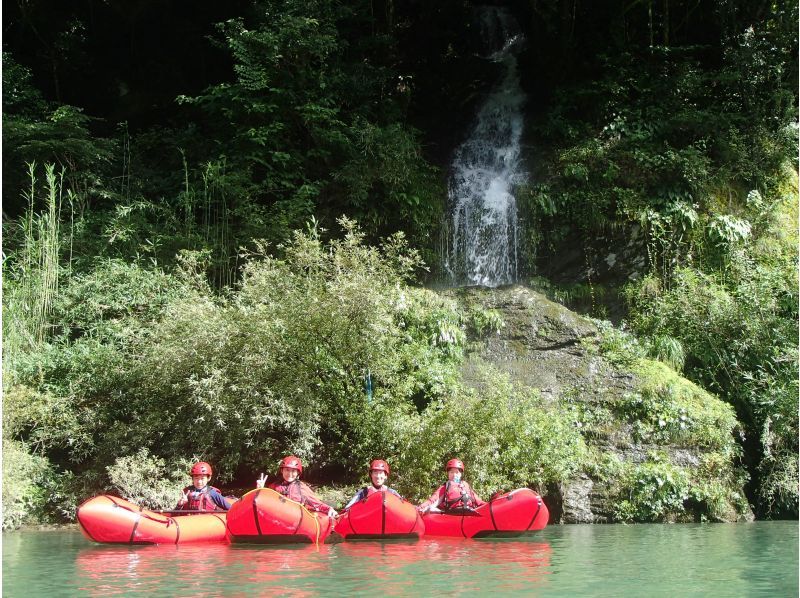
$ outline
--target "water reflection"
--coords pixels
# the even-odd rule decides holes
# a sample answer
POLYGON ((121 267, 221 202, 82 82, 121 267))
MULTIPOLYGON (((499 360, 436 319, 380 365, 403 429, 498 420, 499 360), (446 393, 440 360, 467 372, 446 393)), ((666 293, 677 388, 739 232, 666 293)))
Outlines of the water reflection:
POLYGON ((372 591, 387 595, 534 595, 542 598, 568 596, 755 596, 798 596, 798 525, 797 521, 722 525, 552 526, 530 538, 468 541, 451 538, 424 538, 417 542, 356 542, 336 545, 271 547, 254 545, 113 546, 91 545, 76 531, 3 533, 2 596, 88 596, 153 595, 241 596, 274 594, 290 596, 361 595, 372 591))
POLYGON ((373 573, 362 577, 359 589, 366 591, 378 590, 392 595, 437 591, 453 593, 485 591, 488 586, 499 592, 527 591, 546 582, 549 571, 551 548, 549 543, 539 542, 496 540, 467 541, 457 538, 425 538, 417 543, 345 543, 336 547, 337 555, 351 568, 363 568, 373 573))
POLYGON ((91 596, 128 594, 132 591, 140 592, 151 591, 163 594, 173 587, 176 593, 189 593, 205 595, 229 593, 232 588, 246 589, 269 588, 284 595, 300 597, 314 595, 312 591, 303 588, 329 572, 329 560, 324 557, 330 547, 296 546, 274 547, 252 546, 209 545, 149 546, 95 546, 81 550, 76 559, 78 589, 91 596))
POLYGON ((348 542, 336 545, 309 546, 203 545, 159 546, 92 546, 80 550, 76 559, 75 587, 84 595, 93 596, 123 595, 134 592, 187 593, 206 595, 242 593, 268 589, 283 595, 299 597, 317 595, 323 590, 339 594, 378 591, 388 595, 435 592, 477 592, 489 585, 497 591, 509 592, 526 591, 542 585, 549 573, 551 550, 550 543, 503 540, 467 541, 455 538, 436 538, 417 541, 371 542, 348 542), (453 571, 459 571, 457 588, 453 586, 453 571))

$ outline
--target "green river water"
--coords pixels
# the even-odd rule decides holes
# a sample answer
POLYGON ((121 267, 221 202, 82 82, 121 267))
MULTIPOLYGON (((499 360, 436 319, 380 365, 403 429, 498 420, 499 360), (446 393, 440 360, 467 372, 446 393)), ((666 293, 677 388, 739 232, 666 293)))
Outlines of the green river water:
POLYGON ((336 545, 280 547, 236 545, 122 546, 92 544, 75 530, 7 532, 3 534, 2 596, 234 596, 258 595, 307 596, 349 596, 369 593, 407 596, 466 595, 609 596, 798 596, 798 522, 759 522, 746 524, 551 526, 536 535, 522 539, 472 540, 424 538, 416 542, 348 542, 336 545))

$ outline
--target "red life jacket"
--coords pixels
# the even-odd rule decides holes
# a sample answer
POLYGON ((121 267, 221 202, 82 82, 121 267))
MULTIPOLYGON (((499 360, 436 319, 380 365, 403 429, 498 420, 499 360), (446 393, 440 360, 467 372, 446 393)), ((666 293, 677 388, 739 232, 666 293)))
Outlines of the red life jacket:
POLYGON ((189 486, 184 489, 184 493, 187 494, 188 501, 182 510, 215 511, 220 510, 214 501, 210 498, 209 493, 212 490, 220 491, 214 487, 206 486, 201 490, 193 490, 194 486, 189 486))
POLYGON ((475 501, 469 487, 463 482, 456 483, 449 481, 445 485, 444 491, 440 505, 444 511, 448 511, 468 509, 475 509, 475 501))
POLYGON ((289 482, 283 481, 270 483, 268 487, 274 490, 280 494, 296 502, 303 504, 305 501, 301 483, 299 479, 289 482))

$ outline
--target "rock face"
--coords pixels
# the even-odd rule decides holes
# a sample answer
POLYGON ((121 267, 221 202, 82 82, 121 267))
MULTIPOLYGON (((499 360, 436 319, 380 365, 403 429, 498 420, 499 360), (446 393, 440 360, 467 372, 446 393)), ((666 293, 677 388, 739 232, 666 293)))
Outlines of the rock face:
POLYGON ((731 408, 661 364, 633 358, 622 365, 601 348, 608 330, 521 285, 496 288, 467 287, 444 292, 469 309, 481 308, 498 312, 504 322, 499 331, 472 339, 463 370, 465 383, 477 382, 478 367, 487 362, 519 384, 539 390, 542 397, 559 409, 570 409, 593 457, 584 472, 544 488, 553 523, 593 523, 621 521, 730 520, 753 518, 742 493, 743 478, 735 463, 738 449, 730 432, 713 432, 715 427, 736 426, 731 408))

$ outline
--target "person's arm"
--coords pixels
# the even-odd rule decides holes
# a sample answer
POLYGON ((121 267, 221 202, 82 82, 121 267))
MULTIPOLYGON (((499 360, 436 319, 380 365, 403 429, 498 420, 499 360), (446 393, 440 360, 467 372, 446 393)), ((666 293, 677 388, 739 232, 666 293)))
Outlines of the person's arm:
POLYGON ((441 501, 444 491, 444 486, 440 486, 427 500, 419 505, 419 510, 424 513, 434 508, 437 508, 441 501))
POLYGON ((365 490, 361 489, 354 495, 344 508, 343 510, 346 511, 353 505, 357 502, 362 499, 363 491, 365 490))
POLYGON ((324 513, 331 517, 335 516, 337 514, 335 510, 320 499, 306 483, 300 481, 300 487, 302 499, 301 503, 308 507, 310 510, 324 513))
POLYGON ((468 483, 467 486, 472 497, 472 499, 476 507, 482 506, 483 505, 487 503, 481 499, 475 492, 468 483))
POLYGON ((216 506, 217 506, 221 509, 226 511, 230 509, 231 505, 227 499, 219 492, 215 489, 209 492, 209 496, 216 506))
POLYGON ((387 491, 402 499, 403 500, 405 500, 397 491, 389 487, 387 487, 387 491))

